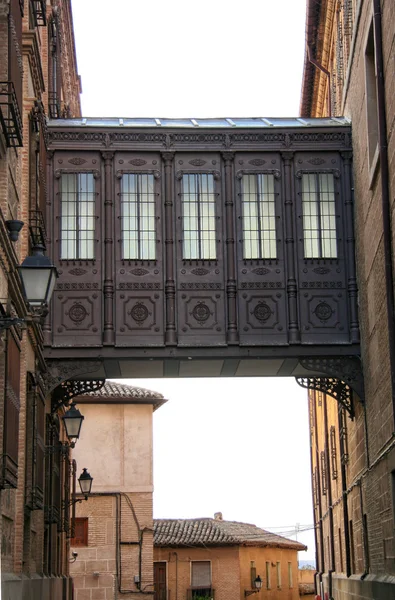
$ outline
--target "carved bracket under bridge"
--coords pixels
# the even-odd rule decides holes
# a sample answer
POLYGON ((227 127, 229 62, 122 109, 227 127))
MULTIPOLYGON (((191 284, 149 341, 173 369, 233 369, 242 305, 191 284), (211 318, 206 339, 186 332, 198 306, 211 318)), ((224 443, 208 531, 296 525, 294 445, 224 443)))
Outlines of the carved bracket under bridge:
POLYGON ((326 358, 309 357, 299 359, 300 364, 307 370, 328 374, 329 377, 322 376, 300 377, 296 378, 297 383, 302 387, 322 392, 336 399, 347 410, 352 420, 354 417, 354 408, 353 401, 355 392, 363 404, 364 398, 364 385, 362 367, 360 359, 353 356, 344 356, 346 357, 326 358))

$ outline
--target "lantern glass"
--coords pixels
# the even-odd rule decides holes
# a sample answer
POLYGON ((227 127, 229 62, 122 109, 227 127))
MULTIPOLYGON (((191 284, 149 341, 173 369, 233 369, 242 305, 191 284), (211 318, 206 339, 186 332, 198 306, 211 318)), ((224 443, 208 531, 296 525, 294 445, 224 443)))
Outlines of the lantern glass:
POLYGON ((90 494, 91 492, 92 485, 93 479, 90 475, 86 468, 84 468, 78 480, 81 489, 81 493, 86 496, 90 494))
POLYGON ((70 408, 62 417, 66 432, 67 437, 70 439, 79 439, 82 424, 84 417, 74 403, 72 403, 70 408))
POLYGON ((22 264, 17 268, 22 281, 24 294, 26 299, 31 306, 40 306, 44 304, 48 304, 51 298, 55 285, 58 274, 56 267, 52 264, 50 258, 43 255, 43 248, 39 246, 33 250, 33 255, 26 257, 22 264))
POLYGON ((257 590, 260 590, 262 587, 262 581, 259 575, 255 578, 254 583, 254 585, 257 590))

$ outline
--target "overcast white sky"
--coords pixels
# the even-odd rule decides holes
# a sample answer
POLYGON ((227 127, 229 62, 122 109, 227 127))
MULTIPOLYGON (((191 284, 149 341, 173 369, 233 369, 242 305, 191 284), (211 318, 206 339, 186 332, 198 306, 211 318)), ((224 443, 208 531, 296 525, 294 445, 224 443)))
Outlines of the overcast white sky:
MULTIPOLYGON (((304 49, 305 0, 246 0, 239 2, 224 0, 201 0, 197 3, 180 0, 111 0, 72 0, 78 65, 82 81, 82 108, 84 116, 151 117, 279 117, 298 116, 304 49)), ((298 523, 303 526, 313 523, 310 485, 307 395, 292 379, 249 379, 151 380, 123 381, 160 391, 170 400, 154 416, 154 517, 181 518, 211 516, 221 510, 225 519, 249 522, 267 528, 278 527, 287 532, 298 523)), ((314 558, 314 539, 311 531, 297 537, 310 548, 300 559, 314 558)))

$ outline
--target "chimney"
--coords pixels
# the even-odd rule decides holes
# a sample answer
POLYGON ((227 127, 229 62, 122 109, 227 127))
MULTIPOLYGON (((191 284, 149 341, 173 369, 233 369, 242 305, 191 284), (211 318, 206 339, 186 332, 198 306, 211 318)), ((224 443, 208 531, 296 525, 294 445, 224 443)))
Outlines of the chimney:
POLYGON ((214 513, 214 520, 221 521, 223 520, 222 512, 218 512, 214 513))

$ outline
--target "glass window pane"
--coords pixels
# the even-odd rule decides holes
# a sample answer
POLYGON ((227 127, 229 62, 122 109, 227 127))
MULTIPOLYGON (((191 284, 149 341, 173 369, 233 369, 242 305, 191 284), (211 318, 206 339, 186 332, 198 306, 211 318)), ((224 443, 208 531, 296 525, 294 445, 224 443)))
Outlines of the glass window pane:
POLYGON ((276 242, 275 202, 274 181, 274 176, 271 174, 247 174, 242 176, 242 217, 243 239, 243 258, 250 259, 254 258, 261 259, 277 258, 276 242), (252 239, 256 240, 254 244, 250 243, 252 239))
POLYGON ((124 259, 129 260, 155 260, 155 239, 156 235, 155 226, 155 205, 154 178, 152 174, 140 173, 142 174, 129 174, 123 175, 121 185, 121 217, 122 239, 122 254, 124 259), (130 242, 131 238, 133 238, 133 243, 130 242))
POLYGON ((216 258, 216 244, 214 179, 212 174, 203 174, 184 174, 182 181, 182 214, 183 236, 183 258, 187 260, 194 260, 198 259, 213 260, 216 258))

